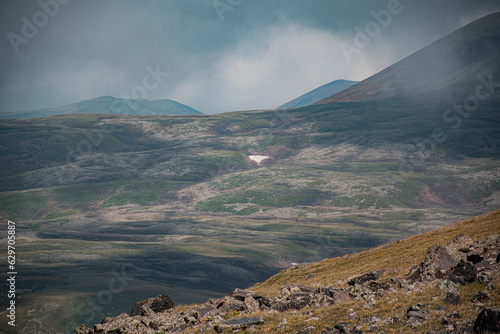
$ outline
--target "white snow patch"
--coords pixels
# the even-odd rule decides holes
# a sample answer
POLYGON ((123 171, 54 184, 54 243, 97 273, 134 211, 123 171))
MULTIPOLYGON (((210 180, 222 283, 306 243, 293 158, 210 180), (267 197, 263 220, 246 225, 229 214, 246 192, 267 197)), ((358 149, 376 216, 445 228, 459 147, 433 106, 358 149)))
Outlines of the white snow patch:
POLYGON ((256 162, 260 165, 261 162, 266 159, 270 158, 269 156, 255 155, 250 155, 249 158, 250 159, 256 162))

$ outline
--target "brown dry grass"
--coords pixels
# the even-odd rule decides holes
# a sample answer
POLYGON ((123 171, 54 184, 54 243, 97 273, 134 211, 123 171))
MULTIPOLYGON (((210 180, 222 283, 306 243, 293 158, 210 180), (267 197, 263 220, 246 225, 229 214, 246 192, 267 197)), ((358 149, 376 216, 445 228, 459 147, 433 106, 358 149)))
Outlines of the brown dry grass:
POLYGON ((475 241, 481 240, 490 234, 500 234, 500 209, 493 212, 481 215, 474 218, 456 223, 449 226, 413 236, 409 238, 377 247, 360 253, 346 255, 341 257, 328 259, 313 264, 290 268, 281 272, 264 282, 257 284, 250 288, 255 293, 270 297, 275 296, 281 287, 288 284, 295 283, 311 286, 324 286, 335 285, 337 281, 346 279, 353 276, 360 275, 375 270, 384 270, 386 275, 397 277, 402 277, 406 275, 411 267, 419 263, 424 257, 428 248, 435 244, 445 245, 454 237, 461 233, 468 235, 475 241), (316 276, 306 280, 306 275, 316 272, 316 276))
MULTIPOLYGON (((404 333, 425 332, 432 327, 438 330, 445 330, 440 319, 449 312, 458 311, 462 320, 476 317, 479 311, 475 310, 471 298, 474 293, 485 288, 485 284, 472 283, 460 287, 458 294, 462 297, 458 305, 445 304, 442 300, 445 293, 431 282, 421 288, 422 292, 406 294, 400 290, 390 293, 378 300, 376 305, 367 309, 362 308, 364 301, 350 301, 317 309, 308 307, 301 310, 278 313, 274 312, 257 312, 251 315, 262 317, 265 323, 256 329, 241 330, 240 333, 294 333, 311 325, 316 328, 311 333, 318 333, 324 328, 344 321, 353 325, 361 319, 375 316, 382 320, 395 316, 402 320, 402 324, 390 326, 384 325, 380 328, 386 333, 404 333), (419 303, 425 304, 430 317, 421 327, 411 328, 404 323, 406 319, 405 314, 408 307, 419 303), (286 328, 275 329, 282 319, 287 319, 286 328), (445 311, 434 310, 434 307, 445 305, 445 311), (354 312, 356 316, 349 321, 348 315, 354 312)), ((313 264, 287 269, 269 279, 250 288, 255 293, 268 296, 275 296, 283 285, 297 283, 309 286, 341 286, 347 283, 338 281, 378 269, 385 271, 381 281, 389 281, 391 277, 405 277, 410 267, 419 263, 424 257, 428 247, 437 244, 445 245, 448 241, 457 235, 463 233, 478 241, 490 235, 500 233, 500 210, 498 210, 436 230, 420 234, 403 240, 378 247, 364 252, 326 260, 313 264), (316 273, 316 276, 307 280, 304 278, 311 273, 316 273)), ((500 274, 494 275, 495 289, 488 292, 491 298, 485 302, 486 307, 500 308, 500 274)), ((200 327, 187 330, 182 333, 216 333, 213 328, 200 327)), ((370 330, 368 323, 361 322, 361 332, 376 333, 380 330, 370 330)), ((231 329, 225 329, 222 333, 231 333, 231 329)))

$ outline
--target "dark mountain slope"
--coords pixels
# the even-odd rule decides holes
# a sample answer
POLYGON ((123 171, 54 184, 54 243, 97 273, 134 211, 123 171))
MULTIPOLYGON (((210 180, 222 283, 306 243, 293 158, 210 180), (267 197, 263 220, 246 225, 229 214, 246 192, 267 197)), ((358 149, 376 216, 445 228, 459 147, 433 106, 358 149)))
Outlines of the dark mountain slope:
POLYGON ((482 85, 487 86, 488 90, 482 89, 477 93, 485 98, 484 104, 492 104, 500 100, 497 93, 489 97, 492 89, 497 88, 500 81, 500 13, 495 13, 479 19, 448 35, 356 85, 317 103, 322 104, 333 102, 376 101, 391 100, 392 103, 409 99, 420 104, 425 103, 443 103, 452 102, 461 103, 467 96, 476 94, 476 87, 482 85), (492 81, 496 83, 496 87, 483 83, 492 81))

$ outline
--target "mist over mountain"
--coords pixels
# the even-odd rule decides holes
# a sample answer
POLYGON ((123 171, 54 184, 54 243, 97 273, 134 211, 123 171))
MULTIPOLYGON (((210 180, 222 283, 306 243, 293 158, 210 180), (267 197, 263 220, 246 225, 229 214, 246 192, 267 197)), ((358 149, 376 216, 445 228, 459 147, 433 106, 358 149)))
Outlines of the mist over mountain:
POLYGON ((288 102, 276 108, 276 109, 295 108, 304 107, 313 104, 330 96, 340 92, 352 86, 357 83, 357 81, 341 80, 336 80, 331 82, 317 88, 288 102))
POLYGON ((410 100, 414 103, 423 104, 456 103, 461 102, 470 95, 475 93, 478 86, 484 84, 486 89, 478 93, 485 98, 478 98, 489 104, 496 103, 500 100, 498 94, 492 94, 495 89, 499 87, 500 75, 500 13, 494 13, 473 22, 442 38, 378 73, 343 91, 317 103, 320 104, 332 102, 378 101, 391 100, 392 103, 410 100))
POLYGON ((115 98, 111 96, 102 96, 96 98, 58 107, 27 111, 11 112, 6 112, 0 113, 0 118, 24 119, 53 116, 63 114, 77 114, 82 113, 105 114, 109 113, 114 114, 158 115, 179 115, 202 114, 202 113, 188 106, 172 100, 167 99, 157 100, 135 99, 129 99, 115 98))

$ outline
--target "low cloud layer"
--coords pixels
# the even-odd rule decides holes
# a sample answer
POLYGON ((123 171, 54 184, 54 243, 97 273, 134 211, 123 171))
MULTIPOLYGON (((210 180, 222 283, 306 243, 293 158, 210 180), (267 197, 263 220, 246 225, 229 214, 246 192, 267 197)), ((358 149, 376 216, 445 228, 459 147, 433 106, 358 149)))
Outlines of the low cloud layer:
POLYGON ((337 79, 362 80, 433 41, 481 16, 500 10, 500 3, 493 1, 417 1, 401 0, 378 1, 288 0, 233 0, 167 1, 99 0, 55 0, 27 1, 7 0, 0 3, 1 33, 4 37, 0 43, 0 106, 3 111, 25 110, 56 106, 104 95, 122 96, 131 94, 135 87, 142 85, 149 66, 170 74, 154 89, 147 91, 147 99, 173 99, 207 113, 216 113, 234 110, 273 108, 323 84, 337 79), (358 29, 366 30, 368 22, 375 21, 373 13, 389 10, 390 6, 397 7, 387 24, 371 31, 368 43, 347 58, 341 47, 342 43, 353 45, 358 29), (26 37, 30 23, 38 30, 26 37), (214 3, 226 4, 222 7, 214 7, 214 3))

